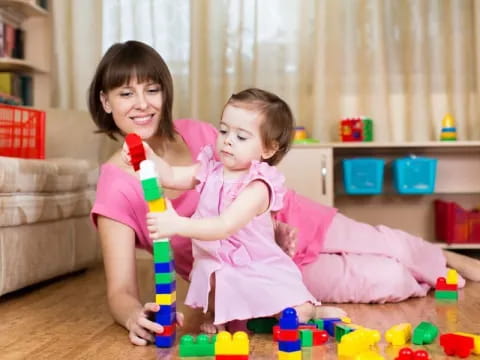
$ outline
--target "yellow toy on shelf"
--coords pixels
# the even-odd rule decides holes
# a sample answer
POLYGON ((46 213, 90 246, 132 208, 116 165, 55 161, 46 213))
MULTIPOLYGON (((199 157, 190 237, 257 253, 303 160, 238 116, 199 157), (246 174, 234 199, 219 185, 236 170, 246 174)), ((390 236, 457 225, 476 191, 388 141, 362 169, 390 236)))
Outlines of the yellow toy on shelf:
POLYGON ((440 140, 443 141, 453 141, 457 140, 457 135, 456 131, 455 120, 453 116, 451 114, 447 113, 442 120, 442 127, 440 135, 440 140))

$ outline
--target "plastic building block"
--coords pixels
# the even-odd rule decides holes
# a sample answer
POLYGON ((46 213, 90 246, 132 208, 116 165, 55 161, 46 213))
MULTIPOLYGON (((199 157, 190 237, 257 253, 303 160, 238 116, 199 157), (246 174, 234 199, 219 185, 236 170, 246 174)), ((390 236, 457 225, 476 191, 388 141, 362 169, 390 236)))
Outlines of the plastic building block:
POLYGON ((273 332, 273 325, 274 327, 278 323, 278 319, 277 319, 273 317, 269 317, 265 318, 260 318, 252 319, 248 320, 247 325, 247 329, 251 331, 256 334, 268 334, 273 332))
POLYGON ((436 282, 435 289, 438 290, 457 291, 458 289, 458 285, 456 284, 447 284, 446 278, 442 277, 439 277, 436 282))
POLYGON ((355 357, 355 360, 384 360, 384 357, 383 357, 378 353, 374 351, 369 351, 360 354, 355 357))
POLYGON ((415 351, 408 347, 406 347, 399 350, 398 356, 394 359, 397 360, 429 360, 430 358, 428 352, 424 350, 417 350, 415 351))
POLYGON ((347 334, 343 336, 340 342, 337 346, 338 356, 354 356, 371 350, 380 340, 381 336, 379 331, 365 328, 361 328, 347 334))
POLYGON ((324 323, 322 319, 313 319, 315 320, 311 320, 306 324, 312 324, 316 325, 317 328, 321 330, 324 330, 324 323))
POLYGON ((418 345, 430 344, 434 342, 439 332, 438 327, 433 324, 429 322, 421 322, 413 331, 412 343, 418 345))
POLYGON ((155 338, 155 343, 157 347, 171 347, 174 345, 175 341, 175 334, 174 334, 170 336, 166 336, 156 335, 155 338))
POLYGON ((301 350, 301 343, 300 338, 299 340, 291 341, 279 341, 278 346, 279 351, 288 352, 302 351, 301 350))
POLYGON ((458 285, 458 275, 457 271, 453 269, 449 269, 447 272, 446 281, 447 284, 452 285, 458 285))
POLYGON ((299 331, 298 329, 287 330, 281 329, 279 327, 277 334, 277 341, 296 341, 300 338, 299 331))
POLYGON ((215 360, 247 360, 249 359, 249 355, 216 355, 215 358, 215 360))
POLYGON ((185 335, 180 338, 179 347, 179 353, 180 357, 192 357, 215 356, 215 337, 211 337, 205 334, 200 334, 195 338, 190 335, 185 335))
POLYGON ((330 336, 335 336, 335 324, 341 322, 341 319, 339 318, 323 318, 322 321, 323 319, 324 330, 326 330, 330 336))
POLYGON ((320 330, 318 329, 313 331, 313 346, 316 346, 325 344, 328 340, 328 332, 327 334, 326 330, 320 330))
POLYGON ((312 347, 313 345, 313 334, 312 330, 308 329, 300 329, 300 335, 301 347, 312 347))
POLYGON ((455 332, 455 334, 464 336, 468 337, 472 337, 474 341, 474 347, 472 351, 475 354, 479 355, 480 353, 480 335, 475 335, 467 333, 461 332, 455 332))
POLYGON ((302 360, 302 351, 288 352, 279 351, 278 354, 278 360, 302 360))
POLYGON ((291 308, 286 308, 282 313, 279 322, 280 329, 298 329, 299 324, 298 321, 298 317, 296 312, 295 309, 291 308))
POLYGON ((446 355, 452 356, 455 355, 462 358, 465 358, 469 356, 474 348, 474 340, 472 337, 451 333, 447 333, 440 336, 440 344, 443 348, 446 355))
POLYGON ((458 298, 458 292, 456 291, 437 290, 436 290, 434 295, 435 299, 442 300, 457 300, 458 298))
POLYGON ((402 323, 394 326, 387 330, 385 334, 385 340, 395 346, 404 345, 410 340, 412 332, 412 327, 410 323, 402 323))
POLYGON ((176 302, 176 291, 172 292, 174 293, 168 294, 155 294, 156 304, 163 305, 170 305, 176 302))
POLYGON ((168 273, 156 273, 155 276, 155 283, 158 284, 169 284, 175 281, 176 277, 176 273, 175 272, 172 272, 168 273))
POLYGON ((354 328, 349 325, 342 323, 336 323, 334 333, 335 331, 335 340, 338 342, 340 342, 342 337, 346 334, 351 332, 355 330, 355 328, 354 328))
POLYGON ((131 158, 131 163, 135 171, 138 171, 140 167, 139 166, 140 162, 146 159, 145 153, 142 141, 140 137, 136 134, 130 132, 125 138, 129 151, 131 158))
POLYGON ((221 331, 217 336, 215 344, 215 355, 249 355, 249 339, 246 333, 242 331, 235 332, 232 336, 229 332, 225 331, 221 331))

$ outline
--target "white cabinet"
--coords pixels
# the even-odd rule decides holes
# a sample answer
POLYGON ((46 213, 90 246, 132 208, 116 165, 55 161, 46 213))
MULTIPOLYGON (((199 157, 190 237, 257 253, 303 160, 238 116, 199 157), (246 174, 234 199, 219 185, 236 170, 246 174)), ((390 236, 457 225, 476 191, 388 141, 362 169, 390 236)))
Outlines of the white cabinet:
POLYGON ((333 183, 333 152, 331 147, 307 146, 297 146, 292 149, 281 162, 278 167, 286 177, 287 186, 293 189, 299 193, 325 205, 333 206, 334 202, 333 183))

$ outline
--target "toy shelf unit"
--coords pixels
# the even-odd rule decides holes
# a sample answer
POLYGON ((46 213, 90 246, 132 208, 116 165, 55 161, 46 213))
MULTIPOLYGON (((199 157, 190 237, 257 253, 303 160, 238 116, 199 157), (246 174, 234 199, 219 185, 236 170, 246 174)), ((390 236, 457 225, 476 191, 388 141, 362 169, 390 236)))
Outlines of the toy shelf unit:
POLYGON ((24 0, 0 0, 0 103, 15 105, 33 106, 39 108, 45 108, 50 107, 50 77, 49 73, 51 64, 51 25, 49 13, 46 9, 46 1, 24 0))
POLYGON ((476 238, 477 231, 474 227, 475 214, 471 215, 466 222, 460 222, 460 231, 472 231, 471 237, 465 234, 463 242, 458 242, 459 234, 454 241, 437 237, 438 231, 435 227, 435 199, 447 203, 454 203, 467 212, 480 206, 480 141, 439 142, 401 143, 397 144, 383 143, 337 143, 302 145, 295 145, 280 165, 280 169, 284 172, 288 185, 300 193, 324 204, 338 208, 340 212, 356 220, 375 225, 382 224, 403 230, 438 244, 444 248, 459 249, 480 249, 480 238, 476 238), (379 163, 383 164, 382 188, 374 194, 364 195, 351 195, 345 191, 344 162, 351 159, 367 159, 379 169, 379 163), (414 191, 401 192, 398 186, 398 180, 394 179, 396 173, 395 165, 398 159, 407 159, 413 155, 418 159, 436 160, 428 162, 429 170, 435 164, 435 172, 434 187, 418 193, 414 191))

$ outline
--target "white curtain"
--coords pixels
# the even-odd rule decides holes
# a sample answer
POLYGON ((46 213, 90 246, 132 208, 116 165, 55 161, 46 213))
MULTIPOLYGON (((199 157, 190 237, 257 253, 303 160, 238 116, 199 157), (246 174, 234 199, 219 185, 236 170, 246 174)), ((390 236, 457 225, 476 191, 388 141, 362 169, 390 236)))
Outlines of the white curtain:
POLYGON ((306 126, 312 136, 323 141, 338 140, 338 121, 343 117, 366 115, 374 119, 376 141, 425 141, 438 139, 442 117, 448 112, 453 114, 457 122, 458 138, 464 140, 480 138, 478 80, 480 72, 480 3, 475 0, 300 0, 103 0, 103 51, 115 42, 131 39, 142 40, 154 46, 167 61, 175 79, 175 114, 180 117, 189 116, 216 123, 226 100, 231 93, 250 86, 256 86, 275 92, 287 100, 296 115, 298 124, 306 126))

